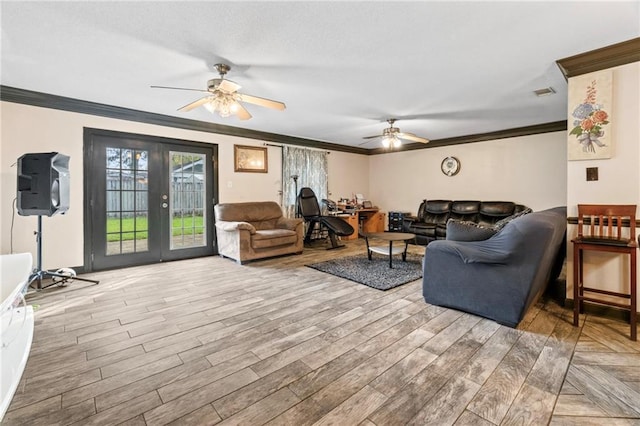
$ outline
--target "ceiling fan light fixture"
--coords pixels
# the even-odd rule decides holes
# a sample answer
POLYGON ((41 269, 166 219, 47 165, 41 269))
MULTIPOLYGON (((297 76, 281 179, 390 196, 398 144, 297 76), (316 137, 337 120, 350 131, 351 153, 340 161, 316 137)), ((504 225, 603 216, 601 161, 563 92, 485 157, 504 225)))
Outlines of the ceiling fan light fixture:
MULTIPOLYGON (((384 148, 391 148, 389 147, 397 148, 401 147, 403 140, 421 143, 428 143, 429 140, 411 133, 402 132, 399 128, 394 126, 396 119, 388 119, 389 127, 384 129, 383 130, 381 135, 367 136, 362 139, 376 139, 380 138, 381 143, 384 148)), ((359 145, 364 145, 366 142, 359 145)))
POLYGON ((211 97, 207 102, 203 104, 204 108, 206 108, 210 113, 215 114, 216 112, 216 108, 214 103, 214 99, 211 97))
POLYGON ((207 81, 207 89, 205 90, 177 87, 159 86, 151 86, 151 88, 156 88, 205 92, 207 95, 188 104, 178 109, 178 111, 187 112, 195 108, 202 106, 206 108, 209 112, 213 114, 217 113, 220 117, 227 117, 231 115, 235 115, 241 120, 247 120, 253 117, 242 103, 244 102, 263 107, 279 110, 283 110, 287 107, 284 103, 265 98, 244 94, 236 92, 242 87, 235 82, 223 78, 231 68, 226 64, 220 63, 215 65, 215 67, 221 77, 211 79, 207 81))
POLYGON ((392 133, 390 133, 381 138, 381 143, 384 148, 388 148, 392 147, 397 148, 401 146, 401 142, 400 138, 396 135, 392 133))
POLYGON ((217 113, 221 117, 226 118, 233 114, 237 113, 240 108, 236 94, 230 93, 231 94, 223 93, 218 93, 214 96, 211 96, 204 106, 208 111, 212 113, 217 113))

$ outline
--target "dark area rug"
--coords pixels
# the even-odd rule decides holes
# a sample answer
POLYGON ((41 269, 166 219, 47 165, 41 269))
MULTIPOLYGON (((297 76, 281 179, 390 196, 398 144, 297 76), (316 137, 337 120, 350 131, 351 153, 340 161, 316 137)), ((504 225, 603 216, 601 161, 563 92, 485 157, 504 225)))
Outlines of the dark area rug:
POLYGON ((365 254, 305 265, 314 269, 337 276, 381 290, 387 290, 416 280, 422 277, 422 256, 411 254, 407 254, 407 261, 403 262, 400 256, 394 256, 393 263, 393 269, 389 269, 389 260, 387 256, 377 255, 374 253, 370 262, 365 254))

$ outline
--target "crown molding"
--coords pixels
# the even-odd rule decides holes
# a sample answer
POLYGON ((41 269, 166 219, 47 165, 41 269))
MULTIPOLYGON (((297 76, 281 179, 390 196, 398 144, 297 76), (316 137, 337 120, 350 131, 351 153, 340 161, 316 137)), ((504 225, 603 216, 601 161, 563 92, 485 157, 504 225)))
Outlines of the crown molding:
POLYGON ((0 101, 3 101, 79 113, 170 127, 239 137, 283 144, 307 147, 331 151, 339 151, 358 154, 368 155, 370 151, 364 148, 352 147, 308 139, 265 132, 224 125, 213 123, 170 116, 82 100, 0 85, 0 101))
POLYGON ((449 138, 433 140, 426 144, 420 143, 403 144, 400 148, 394 149, 393 151, 383 148, 378 148, 370 150, 371 155, 413 150, 434 148, 438 147, 463 144, 473 143, 499 139, 509 138, 554 132, 567 130, 567 120, 522 127, 509 129, 486 133, 449 138))
POLYGON ((230 126, 170 116, 103 104, 23 89, 0 85, 0 101, 16 103, 124 120, 177 128, 239 137, 283 144, 313 148, 330 151, 337 151, 365 155, 375 155, 403 151, 433 148, 443 146, 471 143, 551 132, 567 130, 567 121, 561 121, 479 134, 434 140, 426 144, 419 143, 405 144, 398 148, 391 151, 384 148, 369 149, 342 145, 302 138, 246 129, 230 126))
POLYGON ((558 66, 565 76, 566 79, 584 74, 640 61, 640 38, 637 38, 608 46, 562 59, 556 61, 558 66))

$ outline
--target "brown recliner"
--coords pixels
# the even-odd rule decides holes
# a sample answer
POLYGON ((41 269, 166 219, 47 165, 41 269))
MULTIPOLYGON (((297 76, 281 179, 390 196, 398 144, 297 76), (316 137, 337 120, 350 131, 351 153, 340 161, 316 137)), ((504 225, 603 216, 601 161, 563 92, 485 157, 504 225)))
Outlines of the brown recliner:
POLYGON ((287 254, 299 253, 303 252, 303 220, 298 218, 293 219, 285 218, 279 205, 272 201, 261 201, 263 202, 223 203, 214 206, 215 222, 219 254, 236 260, 240 264, 250 260, 287 254))

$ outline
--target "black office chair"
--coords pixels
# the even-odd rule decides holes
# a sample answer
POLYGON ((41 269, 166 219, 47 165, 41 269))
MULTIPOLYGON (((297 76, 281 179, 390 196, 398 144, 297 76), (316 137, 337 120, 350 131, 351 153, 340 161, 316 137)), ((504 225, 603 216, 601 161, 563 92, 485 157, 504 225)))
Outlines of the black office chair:
POLYGON ((348 236, 353 234, 354 230, 352 226, 338 217, 330 216, 323 216, 321 212, 317 198, 314 192, 311 188, 305 187, 300 190, 297 199, 298 209, 299 213, 304 219, 308 223, 308 227, 305 238, 305 242, 310 242, 312 233, 317 223, 327 229, 332 248, 344 247, 338 243, 337 236, 348 236))

